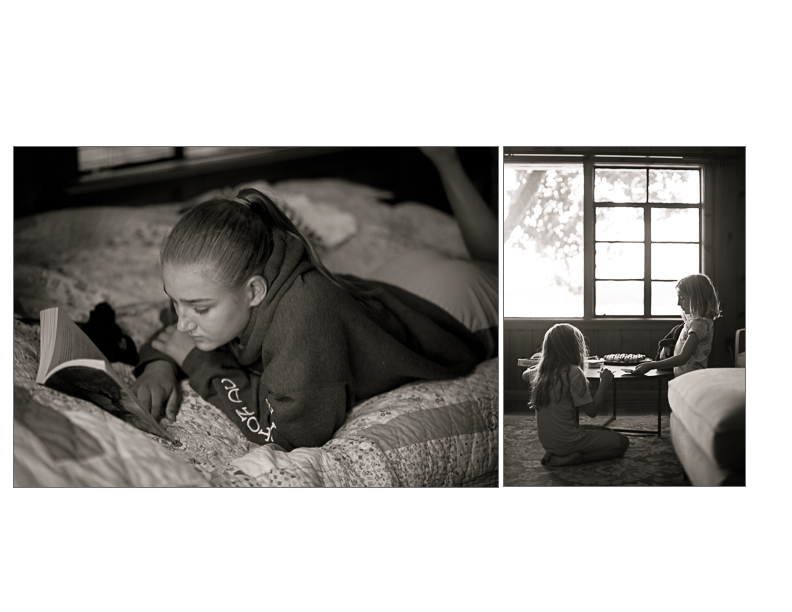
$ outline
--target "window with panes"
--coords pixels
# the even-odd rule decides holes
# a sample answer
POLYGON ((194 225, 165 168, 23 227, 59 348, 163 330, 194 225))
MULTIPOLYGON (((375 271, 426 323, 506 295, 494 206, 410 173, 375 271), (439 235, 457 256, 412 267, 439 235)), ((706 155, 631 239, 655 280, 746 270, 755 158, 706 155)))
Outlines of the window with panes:
POLYGON ((701 271, 702 168, 698 166, 664 162, 616 164, 590 158, 586 160, 509 161, 504 168, 504 311, 505 317, 546 317, 551 318, 675 316, 679 314, 675 286, 680 277, 701 271))

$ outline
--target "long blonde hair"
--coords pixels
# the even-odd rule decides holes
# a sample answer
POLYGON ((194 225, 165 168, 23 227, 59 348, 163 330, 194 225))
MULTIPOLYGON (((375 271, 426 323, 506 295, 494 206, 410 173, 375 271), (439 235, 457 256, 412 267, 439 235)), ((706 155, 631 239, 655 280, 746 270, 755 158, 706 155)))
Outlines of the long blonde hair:
POLYGON ((554 401, 559 401, 570 389, 569 374, 569 365, 575 365, 585 371, 588 354, 585 338, 580 330, 571 324, 561 323, 553 326, 546 333, 543 340, 541 358, 532 384, 530 406, 534 408, 540 408, 546 406, 554 401), (552 399, 552 389, 560 381, 560 396, 552 399))
POLYGON ((703 274, 694 274, 685 277, 678 281, 676 287, 690 298, 690 314, 697 317, 704 317, 714 320, 722 316, 718 295, 713 283, 707 275, 703 274))

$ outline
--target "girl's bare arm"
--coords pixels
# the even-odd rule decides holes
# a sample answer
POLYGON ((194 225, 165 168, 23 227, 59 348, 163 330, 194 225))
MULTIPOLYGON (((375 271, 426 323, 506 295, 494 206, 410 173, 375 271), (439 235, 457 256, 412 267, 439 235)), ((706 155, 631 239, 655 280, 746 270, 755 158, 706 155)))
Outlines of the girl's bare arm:
POLYGON ((647 362, 642 364, 635 368, 635 373, 640 374, 653 369, 669 369, 683 365, 688 362, 693 355, 699 342, 698 336, 692 331, 686 341, 680 354, 671 357, 663 360, 647 362))
POLYGON ((579 407, 590 417, 595 417, 598 413, 602 405, 606 393, 613 379, 613 375, 610 370, 604 369, 600 374, 600 383, 592 401, 579 407))

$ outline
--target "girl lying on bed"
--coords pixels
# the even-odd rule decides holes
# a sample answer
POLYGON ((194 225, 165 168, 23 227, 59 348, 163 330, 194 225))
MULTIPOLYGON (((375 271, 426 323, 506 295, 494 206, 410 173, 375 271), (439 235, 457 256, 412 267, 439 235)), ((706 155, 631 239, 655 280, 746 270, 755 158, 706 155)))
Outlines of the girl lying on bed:
MULTIPOLYGON (((141 402, 157 418, 175 419, 180 400, 177 378, 181 371, 189 377, 191 388, 234 420, 248 440, 261 444, 274 443, 285 449, 322 446, 345 420, 347 410, 360 401, 413 380, 433 380, 463 376, 496 351, 497 277, 471 261, 448 261, 435 255, 420 261, 408 252, 408 264, 420 278, 413 292, 398 286, 411 284, 398 264, 375 275, 376 281, 337 276, 326 270, 310 244, 270 198, 255 189, 243 189, 234 200, 212 200, 191 208, 164 239, 161 248, 163 285, 178 316, 178 323, 161 331, 142 350, 133 388, 141 402), (476 326, 451 314, 468 300, 476 326), (439 290, 447 300, 435 299, 439 290), (394 284, 383 283, 395 276, 394 284)), ((455 158, 447 153, 434 160, 444 179, 458 181, 455 158)), ((462 191, 455 199, 472 199, 462 191)), ((483 214, 491 214, 482 200, 483 214)))

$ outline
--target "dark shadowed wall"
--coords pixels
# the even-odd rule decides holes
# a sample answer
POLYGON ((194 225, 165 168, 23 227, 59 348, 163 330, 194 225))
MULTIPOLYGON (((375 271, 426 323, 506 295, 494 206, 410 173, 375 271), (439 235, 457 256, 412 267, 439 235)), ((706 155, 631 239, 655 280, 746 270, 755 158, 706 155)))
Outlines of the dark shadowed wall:
MULTIPOLYGON (((198 160, 178 159, 121 168, 92 175, 79 172, 76 147, 16 147, 14 151, 14 216, 19 217, 62 207, 106 205, 140 205, 187 200, 209 190, 256 180, 265 180, 272 183, 290 179, 339 178, 368 185, 392 192, 392 202, 415 200, 451 212, 439 177, 433 165, 416 147, 270 147, 198 160)), ((498 147, 460 147, 458 151, 464 168, 478 190, 495 211, 498 203, 498 147)))

